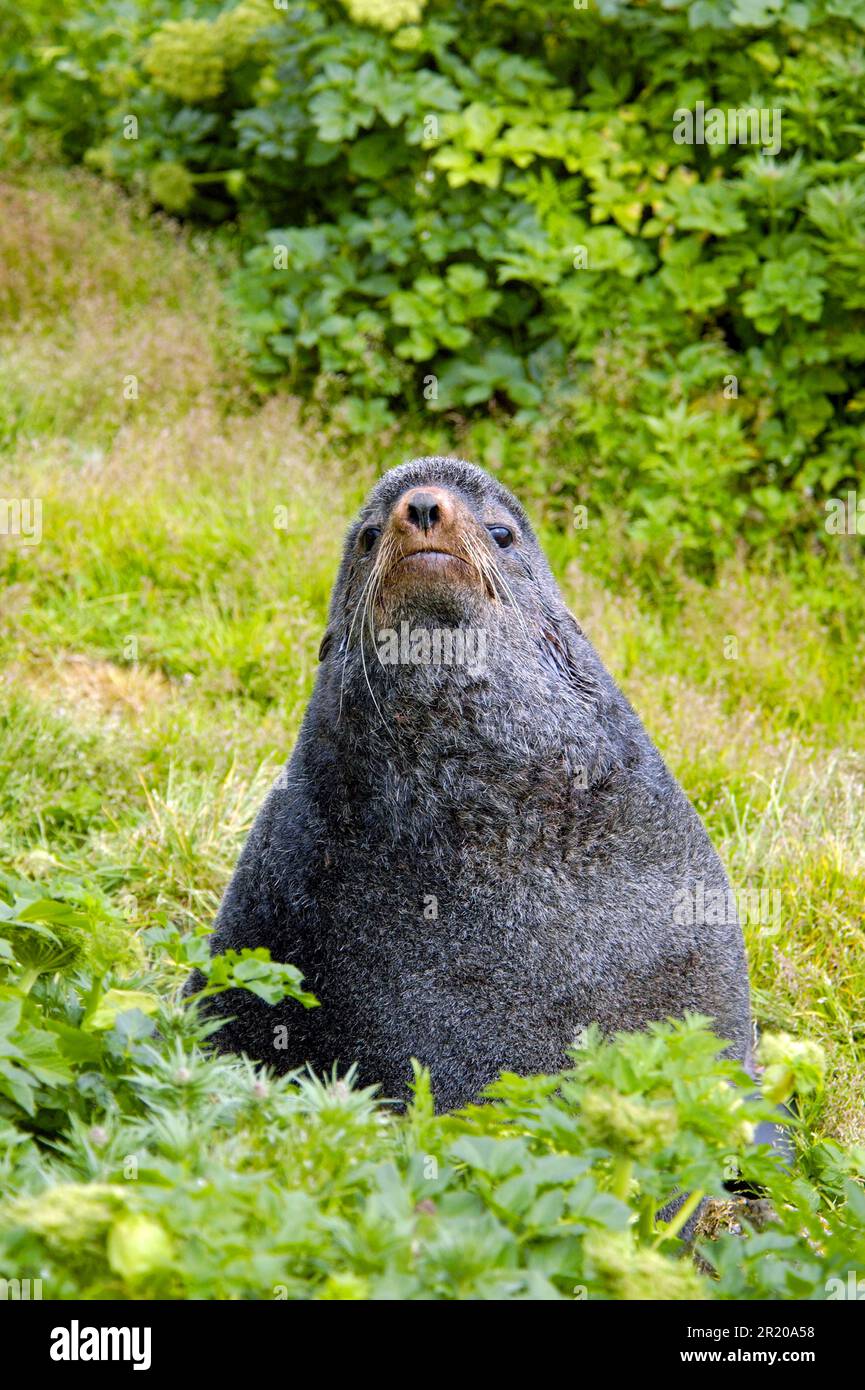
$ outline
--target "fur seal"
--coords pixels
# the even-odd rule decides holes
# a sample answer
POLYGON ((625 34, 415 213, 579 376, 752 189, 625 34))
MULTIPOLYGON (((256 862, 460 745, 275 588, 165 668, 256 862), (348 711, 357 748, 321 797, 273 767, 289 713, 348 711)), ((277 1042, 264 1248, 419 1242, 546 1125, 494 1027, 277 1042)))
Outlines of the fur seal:
POLYGON ((320 652, 321 666, 294 752, 258 815, 218 911, 211 951, 266 946, 274 959, 297 964, 322 1007, 308 1011, 291 1000, 271 1007, 246 991, 231 991, 207 1003, 226 1019, 214 1042, 285 1071, 307 1063, 320 1072, 357 1063, 360 1084, 378 1084, 383 1095, 404 1100, 413 1057, 430 1068, 437 1105, 446 1110, 470 1101, 503 1069, 525 1074, 559 1070, 583 1027, 595 1021, 607 1033, 694 1011, 709 1015, 732 1056, 748 1061, 751 1033, 748 974, 736 910, 701 912, 697 902, 732 903, 728 880, 700 819, 563 601, 521 504, 484 470, 458 459, 426 456, 399 466, 380 478, 348 533, 320 652))

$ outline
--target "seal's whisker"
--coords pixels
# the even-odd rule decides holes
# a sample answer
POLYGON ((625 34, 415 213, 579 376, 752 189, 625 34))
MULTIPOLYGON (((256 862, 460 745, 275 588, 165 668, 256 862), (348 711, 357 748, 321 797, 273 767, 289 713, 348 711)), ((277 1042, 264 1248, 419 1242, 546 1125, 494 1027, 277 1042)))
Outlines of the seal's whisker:
POLYGON ((348 631, 344 640, 344 645, 345 657, 343 665, 343 670, 351 647, 351 640, 353 633, 355 623, 367 588, 371 582, 374 576, 372 571, 364 583, 354 609, 348 631))
MULTIPOLYGON (((373 624, 373 612, 382 588, 384 578, 390 567, 390 557, 395 547, 390 536, 386 534, 377 553, 370 575, 358 602, 358 608, 361 612, 359 649, 365 682, 373 704, 383 724, 386 722, 371 685, 366 662, 363 637, 365 626, 368 620, 370 639, 375 647, 375 634, 373 624)), ((384 664, 378 656, 379 664, 384 664)))
POLYGON ((360 648, 361 661, 365 682, 373 704, 383 724, 385 723, 384 717, 381 710, 372 688, 366 664, 363 641, 361 639, 360 648))
POLYGON ((389 557, 390 550, 387 546, 387 538, 385 538, 373 564, 372 568, 362 588, 356 604, 354 610, 346 639, 346 648, 350 646, 355 624, 360 613, 365 616, 367 609, 366 599, 368 598, 370 591, 379 588, 383 579, 384 570, 388 567, 384 562, 385 558, 389 557))
MULTIPOLYGON (((375 645, 375 632, 373 624, 373 614, 383 588, 384 580, 391 567, 391 554, 395 548, 391 536, 385 535, 375 561, 371 577, 373 582, 366 598, 363 615, 361 621, 361 634, 363 631, 364 625, 368 623, 368 631, 374 647, 375 645)), ((384 665, 376 647, 376 654, 380 664, 384 665)))
POLYGON ((475 571, 488 594, 492 599, 499 601, 500 597, 494 582, 494 578, 488 558, 469 534, 460 538, 460 544, 463 551, 463 557, 475 571))
POLYGON ((489 593, 490 597, 497 601, 502 601, 497 582, 498 577, 489 557, 474 537, 468 535, 464 538, 470 562, 478 573, 489 593))
POLYGON ((375 582, 377 577, 376 566, 374 565, 362 588, 355 607, 349 627, 348 633, 345 639, 343 663, 340 687, 340 696, 337 719, 341 717, 344 688, 348 660, 351 647, 351 641, 355 624, 364 604, 364 599, 371 585, 375 582))
POLYGON ((480 571, 486 578, 488 584, 492 587, 494 595, 498 601, 502 602, 502 593, 498 590, 500 586, 512 609, 527 639, 531 641, 531 635, 519 604, 508 581, 495 566, 491 558, 480 546, 474 538, 466 537, 474 552, 474 561, 480 571))

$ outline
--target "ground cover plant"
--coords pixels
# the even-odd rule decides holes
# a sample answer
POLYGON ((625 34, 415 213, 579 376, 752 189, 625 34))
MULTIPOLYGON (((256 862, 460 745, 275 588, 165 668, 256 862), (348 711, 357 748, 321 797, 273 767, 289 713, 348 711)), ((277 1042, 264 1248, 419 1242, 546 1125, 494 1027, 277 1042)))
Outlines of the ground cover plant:
MULTIPOLYGON (((707 822, 735 883, 780 894, 779 916, 745 927, 757 1015, 764 1032, 765 1100, 753 1099, 697 1019, 606 1044, 589 1035, 562 1078, 501 1079, 492 1104, 435 1117, 423 1074, 407 1116, 340 1076, 275 1080, 248 1064, 206 1056, 206 1029, 175 1000, 258 804, 289 750, 309 691, 343 524, 374 473, 413 450, 408 432, 385 440, 379 453, 299 423, 297 402, 281 393, 261 403, 249 389, 222 291, 232 250, 197 233, 182 233, 87 175, 44 168, 5 181, 2 272, 3 495, 41 500, 41 540, 3 536, 0 703, 0 1274, 42 1282, 43 1297, 467 1298, 820 1298, 844 1296, 865 1255, 863 1056, 863 885, 861 570, 850 538, 804 553, 804 574, 782 572, 771 555, 725 561, 712 588, 670 563, 658 581, 640 580, 640 550, 609 515, 563 532, 549 515, 546 540, 572 605, 707 822), (734 1206, 717 1208, 699 1272, 653 1215, 682 1171, 697 1192, 717 1193, 738 1170, 769 1184, 777 1219, 755 1231, 734 1206), (797 1166, 786 1176, 749 1142, 756 1119, 795 1091, 797 1166)), ((240 979, 262 992, 304 992, 293 973, 252 958, 221 962, 212 987, 240 979)), ((502 470, 521 466, 503 437, 502 470)))

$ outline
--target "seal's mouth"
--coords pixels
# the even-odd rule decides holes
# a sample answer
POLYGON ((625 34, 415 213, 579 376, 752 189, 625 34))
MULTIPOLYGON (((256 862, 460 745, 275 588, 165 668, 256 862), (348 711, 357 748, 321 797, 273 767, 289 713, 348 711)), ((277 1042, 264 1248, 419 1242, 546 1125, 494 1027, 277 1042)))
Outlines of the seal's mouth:
POLYGON ((460 554, 441 545, 416 545, 406 548, 397 539, 387 566, 383 569, 381 591, 416 594, 448 592, 454 594, 483 588, 483 576, 467 554, 460 554))
POLYGON ((446 570, 452 566, 458 566, 470 572, 473 570, 464 557, 457 555, 450 551, 435 548, 419 548, 399 557, 392 568, 397 569, 406 567, 423 571, 446 570))
POLYGON ((393 593, 401 596, 448 593, 455 596, 478 592, 493 600, 499 596, 490 560, 484 556, 482 548, 464 527, 453 537, 454 547, 443 545, 444 537, 430 537, 434 544, 424 543, 427 538, 401 536, 391 530, 385 532, 378 560, 380 578, 376 590, 378 597, 393 593))

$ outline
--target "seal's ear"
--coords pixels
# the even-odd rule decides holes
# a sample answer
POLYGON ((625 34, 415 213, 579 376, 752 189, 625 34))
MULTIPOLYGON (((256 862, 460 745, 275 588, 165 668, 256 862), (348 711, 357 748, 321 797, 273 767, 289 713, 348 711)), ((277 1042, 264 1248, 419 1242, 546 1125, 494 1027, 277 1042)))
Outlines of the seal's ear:
POLYGON ((546 665, 581 691, 585 691, 586 684, 585 676, 579 656, 579 640, 582 636, 582 630, 567 609, 561 608, 556 611, 542 600, 539 645, 542 658, 546 665))
POLYGON ((329 627, 324 634, 319 647, 318 658, 320 661, 324 659, 329 651, 333 641, 333 631, 329 627))

